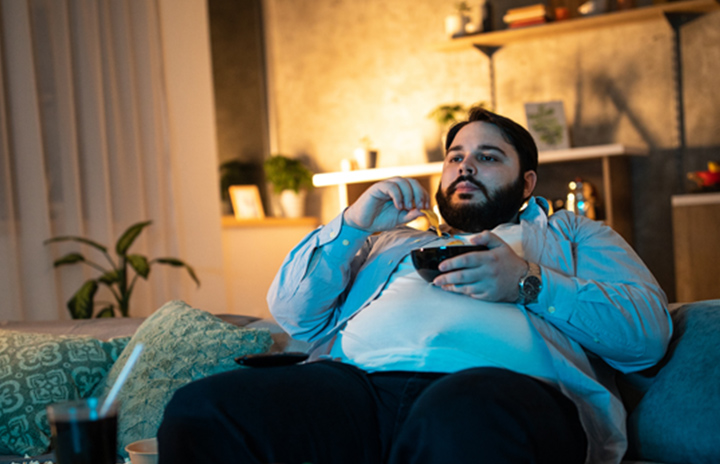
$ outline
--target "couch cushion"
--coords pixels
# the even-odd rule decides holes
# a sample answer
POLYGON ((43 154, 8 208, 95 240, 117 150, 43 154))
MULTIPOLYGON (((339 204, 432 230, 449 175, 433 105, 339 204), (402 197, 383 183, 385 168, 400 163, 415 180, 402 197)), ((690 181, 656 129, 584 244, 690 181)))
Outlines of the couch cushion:
POLYGON ((45 407, 55 402, 85 398, 106 375, 122 350, 128 342, 129 337, 104 342, 87 336, 63 336, 0 330, 0 454, 37 455, 46 452, 50 443, 50 433, 45 407))
POLYGON ((262 329, 243 328, 227 323, 207 312, 192 308, 181 301, 170 301, 159 309, 141 325, 106 378, 96 389, 94 396, 106 395, 109 391, 136 344, 143 343, 145 348, 119 395, 118 453, 126 457, 125 446, 133 441, 155 437, 166 405, 176 390, 191 381, 239 367, 234 361, 234 357, 268 351, 272 341, 269 331, 262 329))
POLYGON ((720 447, 716 444, 720 433, 720 300, 710 300, 684 305, 673 313, 674 331, 668 352, 660 364, 661 368, 628 420, 629 456, 670 463, 720 463, 720 447))

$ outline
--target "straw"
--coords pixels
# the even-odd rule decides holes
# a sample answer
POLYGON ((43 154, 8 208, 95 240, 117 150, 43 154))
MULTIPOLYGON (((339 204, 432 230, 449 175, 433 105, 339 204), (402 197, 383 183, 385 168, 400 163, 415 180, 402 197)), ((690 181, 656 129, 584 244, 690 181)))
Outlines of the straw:
POLYGON ((127 379, 132 368, 139 357, 144 347, 142 343, 135 344, 135 346, 127 361, 112 387, 101 408, 99 416, 104 417, 112 406, 121 388, 127 379))

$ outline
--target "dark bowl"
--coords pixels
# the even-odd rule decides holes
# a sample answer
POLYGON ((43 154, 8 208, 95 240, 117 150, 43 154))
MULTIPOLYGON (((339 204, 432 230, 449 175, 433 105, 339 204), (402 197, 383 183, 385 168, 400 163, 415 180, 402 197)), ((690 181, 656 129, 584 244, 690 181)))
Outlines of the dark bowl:
POLYGON ((438 269, 438 265, 444 260, 469 252, 489 250, 485 245, 457 245, 455 246, 449 246, 422 248, 412 250, 411 255, 414 266, 422 278, 431 283, 441 273, 438 269))

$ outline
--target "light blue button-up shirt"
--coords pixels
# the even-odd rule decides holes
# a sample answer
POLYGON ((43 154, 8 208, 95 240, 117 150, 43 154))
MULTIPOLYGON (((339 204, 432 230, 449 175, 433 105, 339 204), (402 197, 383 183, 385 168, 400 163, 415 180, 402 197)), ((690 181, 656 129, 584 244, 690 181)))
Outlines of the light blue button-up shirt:
MULTIPOLYGON (((666 296, 652 275, 629 245, 609 227, 566 211, 547 216, 547 201, 533 196, 521 214, 522 244, 526 260, 540 264, 542 272, 543 288, 537 302, 524 307, 538 317, 530 318, 549 349, 560 388, 576 405, 588 438, 588 463, 619 463, 626 449, 625 413, 614 383, 613 368, 622 372, 638 371, 654 365, 665 353, 672 331, 666 296)), ((335 335, 350 318, 378 296, 398 264, 411 251, 435 240, 435 233, 402 227, 384 233, 372 235, 344 224, 342 215, 308 235, 286 258, 268 293, 269 308, 277 322, 294 338, 314 342, 314 359, 327 353, 335 335)))

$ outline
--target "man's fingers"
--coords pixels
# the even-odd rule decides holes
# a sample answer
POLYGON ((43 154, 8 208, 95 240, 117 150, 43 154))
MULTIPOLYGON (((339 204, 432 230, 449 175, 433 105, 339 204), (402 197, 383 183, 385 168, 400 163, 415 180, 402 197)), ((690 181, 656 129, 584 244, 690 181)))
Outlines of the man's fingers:
POLYGON ((466 253, 444 260, 439 264, 438 269, 442 272, 448 272, 459 269, 473 268, 481 266, 491 257, 486 251, 474 251, 466 253))
POLYGON ((493 233, 489 231, 485 231, 477 235, 470 237, 468 241, 474 245, 484 245, 491 249, 507 244, 499 237, 493 233))
POLYGON ((392 201, 396 209, 401 210, 410 210, 415 208, 420 209, 426 206, 428 202, 427 198, 427 194, 422 186, 414 179, 409 179, 397 177, 388 180, 379 185, 379 190, 389 197, 392 201))

